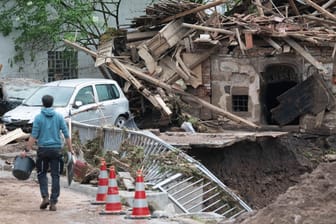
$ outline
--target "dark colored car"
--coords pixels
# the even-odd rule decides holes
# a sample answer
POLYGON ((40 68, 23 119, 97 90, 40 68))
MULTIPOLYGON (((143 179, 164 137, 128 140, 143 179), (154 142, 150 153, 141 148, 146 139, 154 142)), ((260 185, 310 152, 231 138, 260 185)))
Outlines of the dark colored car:
POLYGON ((0 116, 1 116, 6 112, 13 109, 19 105, 39 87, 44 84, 40 80, 21 78, 0 78, 0 116))

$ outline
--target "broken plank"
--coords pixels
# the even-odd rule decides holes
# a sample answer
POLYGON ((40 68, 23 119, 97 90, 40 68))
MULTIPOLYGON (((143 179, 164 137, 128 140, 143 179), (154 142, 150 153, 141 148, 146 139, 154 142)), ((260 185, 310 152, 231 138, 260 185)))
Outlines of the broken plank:
POLYGON ((268 37, 263 37, 264 40, 274 48, 276 49, 276 51, 280 53, 282 51, 282 47, 276 42, 272 39, 268 37))
POLYGON ((187 63, 186 61, 186 65, 191 69, 193 69, 206 60, 210 58, 209 57, 218 49, 218 46, 217 45, 213 47, 207 51, 202 53, 203 54, 195 54, 195 59, 191 61, 193 62, 187 63))
POLYGON ((138 54, 145 62, 146 66, 148 70, 149 74, 153 74, 156 71, 157 63, 152 56, 145 48, 145 46, 141 46, 140 48, 139 46, 138 54))
POLYGON ((245 45, 242 41, 240 37, 240 33, 238 28, 236 28, 236 35, 239 45, 240 48, 243 55, 245 55, 245 51, 246 49, 245 45))
POLYGON ((324 67, 323 67, 322 63, 318 61, 308 52, 295 41, 292 39, 288 37, 284 37, 283 40, 284 40, 293 48, 302 56, 309 62, 318 69, 318 70, 323 71, 324 74, 327 74, 328 72, 326 68, 324 67))
POLYGON ((190 70, 185 64, 181 57, 181 55, 182 47, 178 47, 178 48, 175 55, 176 61, 176 66, 180 66, 182 70, 183 70, 186 75, 188 79, 187 79, 188 81, 191 77, 191 72, 190 70))
POLYGON ((7 134, 1 136, 0 139, 0 146, 4 146, 11 142, 15 140, 24 138, 28 138, 30 134, 23 132, 21 128, 17 128, 19 129, 16 129, 7 133, 7 134))
POLYGON ((290 7, 292 8, 296 16, 299 16, 300 14, 299 10, 298 9, 295 4, 294 0, 289 0, 290 7))
POLYGON ((179 13, 175 15, 170 16, 162 20, 161 23, 165 23, 171 21, 185 16, 191 14, 199 12, 216 6, 224 3, 228 1, 226 0, 218 0, 211 3, 204 5, 202 5, 198 7, 179 13))
POLYGON ((254 128, 258 128, 258 126, 254 124, 254 123, 240 117, 221 108, 210 103, 195 96, 191 94, 183 94, 183 98, 188 101, 189 100, 191 100, 193 102, 200 103, 198 104, 206 108, 217 114, 219 114, 232 120, 238 123, 242 123, 249 126, 254 128))
POLYGON ((314 2, 310 0, 305 0, 306 3, 318 11, 323 15, 328 18, 333 20, 336 21, 336 16, 320 6, 314 2))
MULTIPOLYGON (((189 80, 190 84, 195 88, 203 84, 202 64, 204 62, 200 63, 195 67, 192 69, 191 73, 193 74, 193 78, 189 80)), ((191 63, 192 65, 194 61, 197 60, 199 54, 187 53, 183 53, 182 56, 184 62, 188 67, 191 63)))
POLYGON ((180 77, 181 78, 186 81, 190 79, 190 77, 182 70, 183 69, 179 67, 177 61, 176 64, 176 69, 175 67, 176 72, 180 77))
POLYGON ((162 74, 161 74, 156 77, 162 81, 167 82, 172 76, 176 75, 176 67, 174 62, 171 57, 165 57, 159 61, 159 66, 163 68, 162 70, 163 70, 162 74))
MULTIPOLYGON (((334 3, 335 3, 336 0, 330 0, 323 5, 322 6, 323 9, 327 9, 328 8, 334 3)), ((314 15, 318 14, 318 11, 316 11, 311 14, 314 15)))
POLYGON ((182 23, 182 26, 185 27, 206 31, 212 32, 216 32, 230 35, 234 35, 236 33, 232 31, 219 28, 216 28, 204 26, 191 24, 186 23, 182 23))
POLYGON ((106 63, 111 62, 112 52, 112 50, 114 45, 114 41, 113 39, 109 41, 100 45, 99 44, 98 51, 95 63, 95 67, 98 67, 106 63))
POLYGON ((276 98, 281 103, 276 107, 271 110, 272 116, 274 120, 278 122, 280 125, 284 125, 288 124, 300 116, 309 113, 315 115, 328 108, 328 105, 333 105, 334 103, 333 99, 330 94, 321 82, 323 82, 321 75, 314 74, 306 79, 306 80, 293 87, 276 98))
POLYGON ((315 126, 313 127, 317 128, 321 127, 325 113, 325 110, 324 110, 320 112, 316 115, 315 126))
POLYGON ((157 31, 149 31, 145 32, 128 32, 126 35, 128 43, 129 42, 137 41, 151 38, 157 34, 159 32, 157 31))
POLYGON ((145 42, 144 44, 147 48, 149 53, 152 55, 155 60, 158 60, 163 54, 167 53, 168 49, 172 48, 173 47, 178 43, 188 34, 189 30, 189 28, 182 27, 182 22, 181 20, 177 20, 169 23, 163 28, 160 30, 158 34, 153 37, 153 38, 145 42))
POLYGON ((328 20, 314 16, 310 15, 304 15, 301 17, 311 20, 313 20, 320 23, 322 25, 328 24, 331 25, 336 26, 336 22, 334 21, 328 20))
MULTIPOLYGON (((143 95, 152 103, 154 107, 159 108, 160 108, 160 105, 155 98, 148 89, 147 89, 133 76, 119 60, 115 59, 113 59, 113 63, 117 65, 124 74, 125 75, 126 75, 128 79, 126 80, 130 80, 132 83, 137 89, 143 95)), ((110 64, 109 64, 110 66, 112 65, 110 64)))
POLYGON ((155 96, 154 94, 154 97, 157 101, 161 107, 165 112, 169 117, 172 113, 171 109, 169 108, 163 100, 160 95, 156 94, 155 96))
POLYGON ((172 47, 176 45, 180 40, 182 40, 189 31, 189 29, 182 26, 182 20, 175 20, 177 21, 173 21, 165 26, 164 28, 159 31, 161 37, 165 38, 169 46, 172 47))
POLYGON ((257 9, 260 16, 264 16, 264 12, 262 7, 260 6, 262 5, 260 0, 255 0, 255 1, 257 5, 257 9))

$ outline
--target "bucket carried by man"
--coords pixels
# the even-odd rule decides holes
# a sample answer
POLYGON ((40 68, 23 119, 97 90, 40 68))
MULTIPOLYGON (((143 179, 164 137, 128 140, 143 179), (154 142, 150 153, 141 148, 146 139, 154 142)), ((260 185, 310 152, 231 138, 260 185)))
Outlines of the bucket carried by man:
POLYGON ((31 173, 35 167, 35 163, 33 159, 31 157, 27 156, 23 157, 19 156, 16 156, 13 163, 14 166, 12 170, 12 174, 15 175, 13 176, 20 180, 26 180, 30 177, 31 173))

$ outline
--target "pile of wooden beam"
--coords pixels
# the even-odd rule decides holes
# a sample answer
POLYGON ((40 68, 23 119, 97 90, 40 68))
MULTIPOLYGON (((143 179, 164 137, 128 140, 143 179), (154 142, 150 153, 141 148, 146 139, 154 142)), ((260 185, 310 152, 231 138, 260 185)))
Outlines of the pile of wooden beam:
POLYGON ((0 137, 0 147, 4 146, 14 141, 19 140, 23 140, 28 139, 29 136, 30 135, 24 132, 23 132, 21 128, 16 129, 12 131, 8 132, 3 124, 0 124, 0 132, 1 130, 0 137))
POLYGON ((183 97, 186 102, 196 103, 210 110, 215 114, 221 115, 235 122, 256 128, 257 125, 216 106, 205 100, 190 93, 189 89, 198 87, 205 84, 201 66, 203 62, 209 59, 211 55, 224 48, 233 49, 246 57, 255 48, 267 45, 273 49, 272 54, 286 53, 289 47, 293 49, 322 73, 327 73, 326 68, 315 58, 311 55, 306 46, 322 46, 334 48, 336 44, 336 17, 333 11, 336 0, 323 1, 319 0, 317 4, 310 0, 266 1, 246 1, 230 10, 225 14, 218 13, 216 7, 227 3, 227 0, 219 0, 203 5, 181 0, 162 0, 146 9, 147 15, 133 19, 132 32, 122 32, 101 41, 101 45, 97 53, 65 40, 69 45, 82 50, 97 58, 97 66, 105 65, 122 78, 127 81, 126 88, 132 86, 154 106, 167 116, 172 114, 170 103, 171 96, 176 94, 183 97), (117 41, 125 43, 124 50, 117 45, 117 41), (252 6, 256 10, 251 13, 247 13, 252 6))

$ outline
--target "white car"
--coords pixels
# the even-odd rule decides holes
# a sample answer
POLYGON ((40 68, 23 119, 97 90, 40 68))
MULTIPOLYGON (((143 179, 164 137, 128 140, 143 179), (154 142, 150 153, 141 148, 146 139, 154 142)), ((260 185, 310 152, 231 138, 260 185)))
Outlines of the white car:
POLYGON ((70 79, 68 80, 61 80, 48 83, 39 88, 29 97, 23 101, 23 103, 14 109, 9 111, 3 115, 2 120, 8 129, 19 127, 23 128, 26 132, 31 127, 35 117, 40 111, 42 107, 42 102, 41 100, 44 95, 50 95, 54 97, 53 109, 62 114, 66 119, 70 118, 73 120, 83 123, 95 125, 114 125, 118 127, 123 127, 130 115, 129 108, 129 103, 116 81, 108 79, 70 79))

